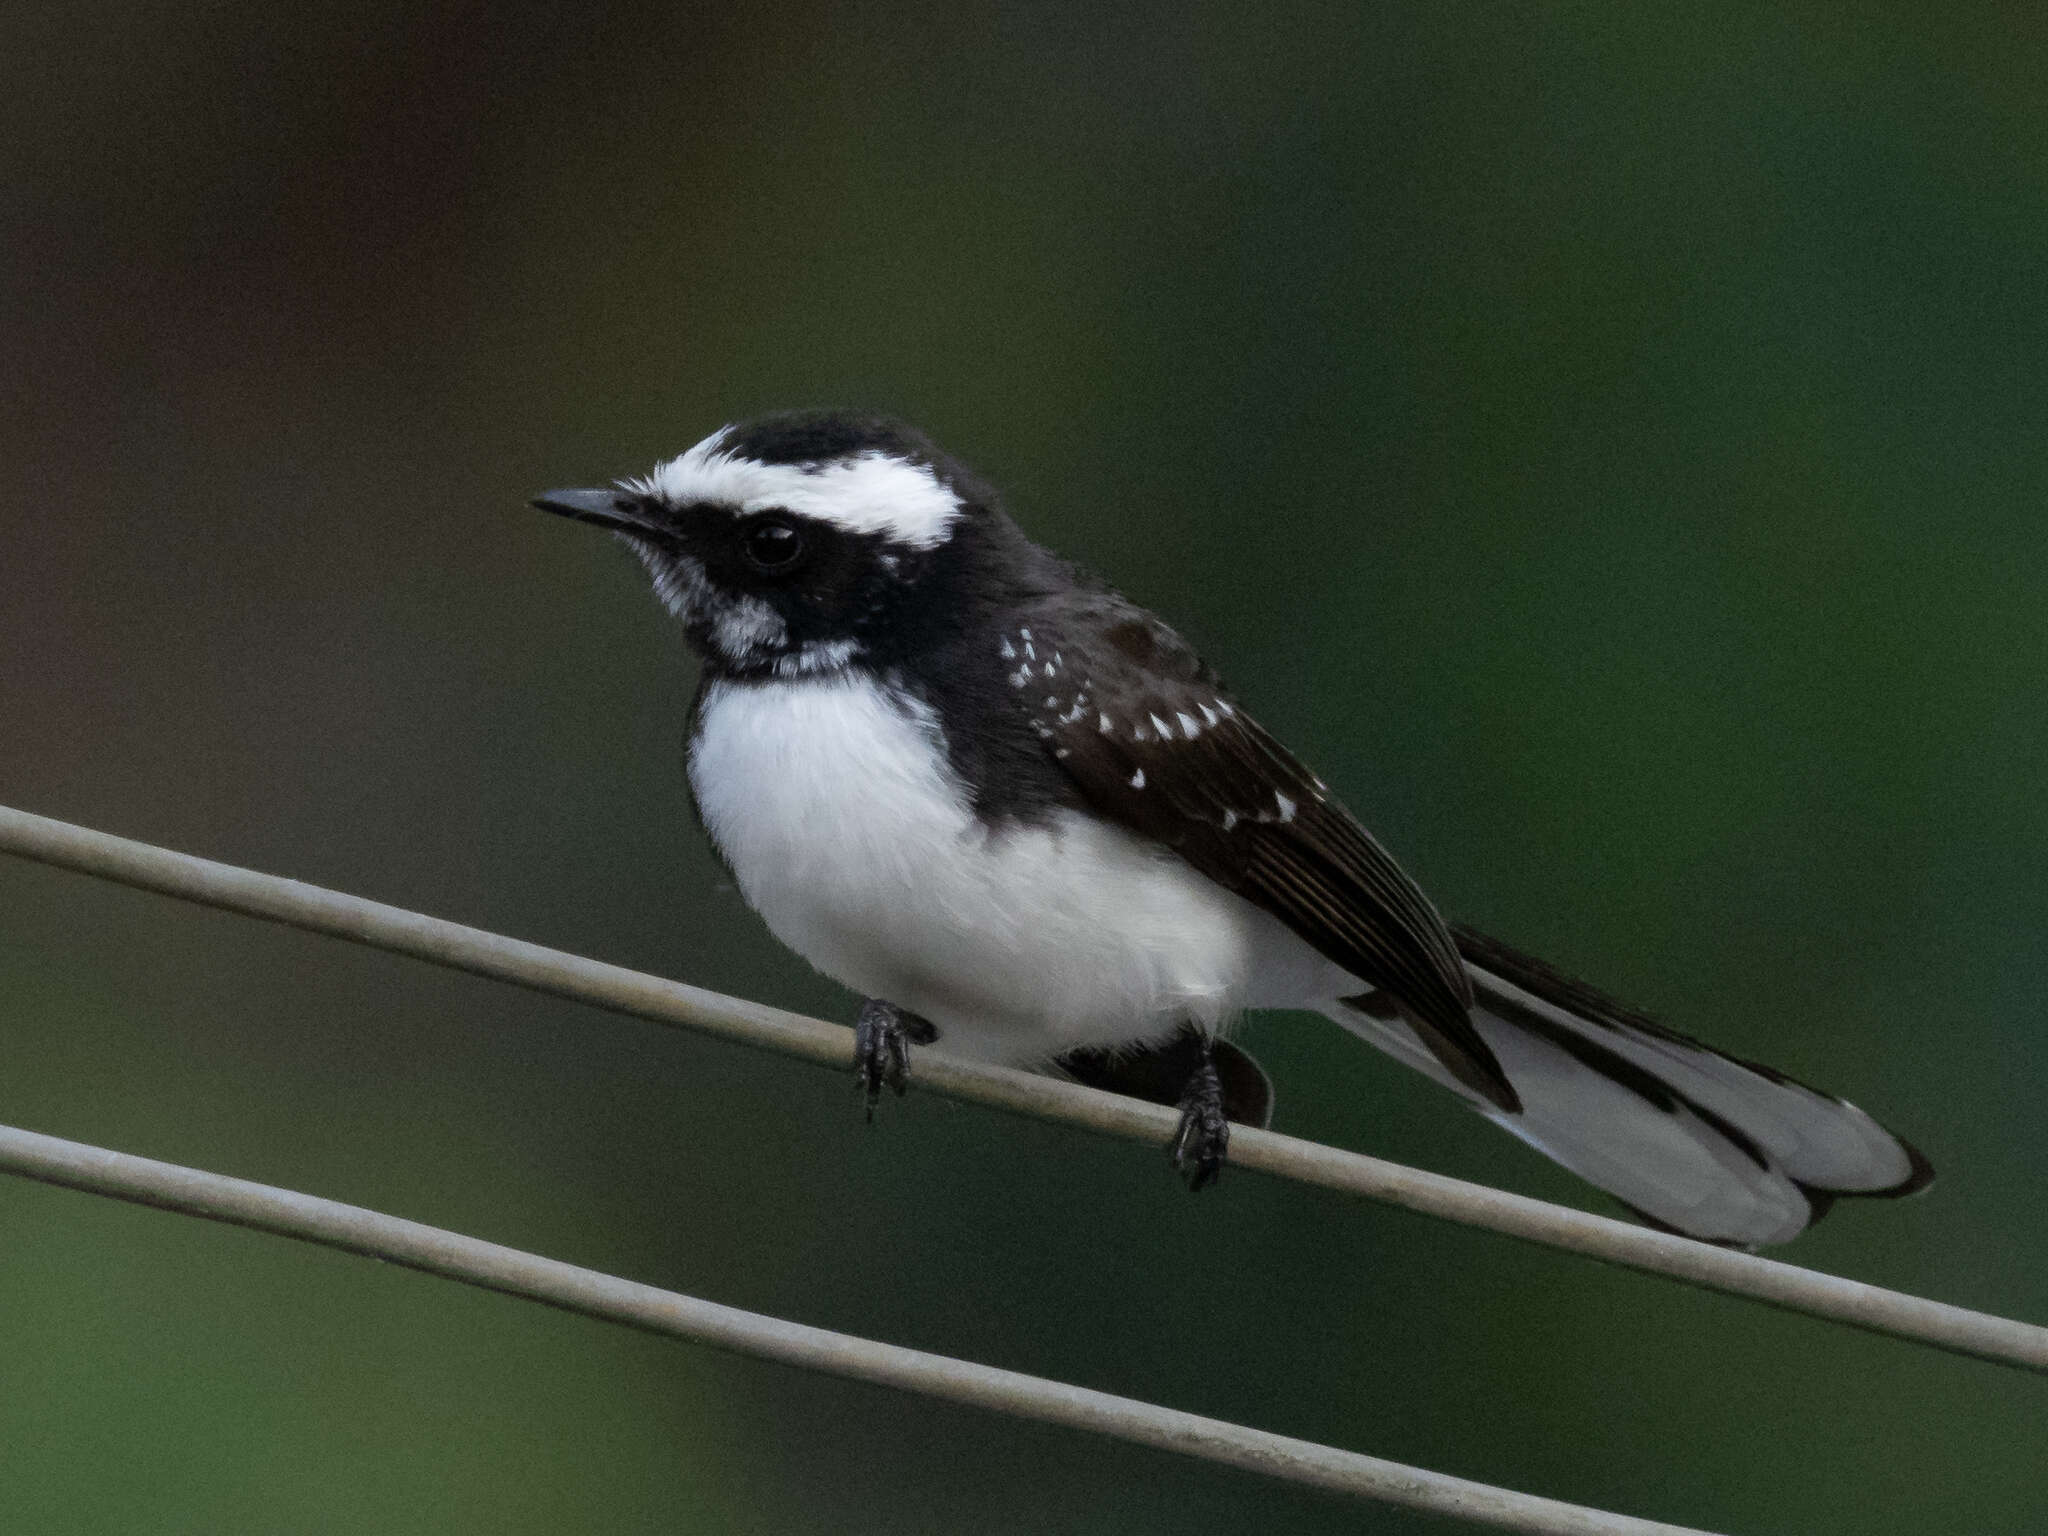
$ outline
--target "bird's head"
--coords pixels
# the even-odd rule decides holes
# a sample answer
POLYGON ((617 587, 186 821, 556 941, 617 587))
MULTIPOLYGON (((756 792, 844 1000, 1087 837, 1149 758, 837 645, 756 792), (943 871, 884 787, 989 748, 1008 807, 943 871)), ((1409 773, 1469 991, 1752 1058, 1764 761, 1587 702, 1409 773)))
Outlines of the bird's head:
POLYGON ((661 601, 681 620, 693 647, 715 663, 735 673, 792 676, 837 669, 868 653, 879 638, 900 632, 913 594, 946 583, 940 572, 958 563, 964 533, 1002 520, 987 490, 915 430, 886 419, 839 412, 794 412, 723 428, 646 476, 620 481, 610 488, 553 491, 534 499, 535 507, 612 530, 644 561, 661 601))

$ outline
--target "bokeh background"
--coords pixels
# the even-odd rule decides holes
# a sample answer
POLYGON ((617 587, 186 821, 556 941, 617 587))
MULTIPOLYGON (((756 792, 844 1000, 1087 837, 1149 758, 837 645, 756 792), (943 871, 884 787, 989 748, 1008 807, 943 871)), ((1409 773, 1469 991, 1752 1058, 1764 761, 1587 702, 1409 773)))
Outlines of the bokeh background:
MULTIPOLYGON (((641 470, 724 421, 775 406, 848 403, 910 416, 1004 487, 1028 527, 1170 614, 1424 879, 1441 904, 1723 1044, 1842 1090, 1922 1142, 1943 1178, 1918 1202, 1846 1205, 1788 1258, 2006 1314, 2048 1319, 2048 1032, 2048 519, 2048 43, 2036 8, 1557 5, 849 7, 81 4, 0 12, 0 800, 844 1020, 851 1000, 780 951, 723 885, 684 808, 679 744, 692 667, 624 551, 523 506, 534 490, 641 470)), ((832 1074, 15 862, 0 863, 0 1118, 363 1203, 730 1303, 1097 1386, 1571 1500, 1743 1533, 2038 1531, 2048 1411, 2033 1380, 1243 1175, 1191 1201, 1153 1154, 914 1095, 866 1125, 832 1074)), ((26 1532, 1418 1531, 1437 1527, 1145 1453, 719 1356, 254 1235, 15 1182, 0 1186, 0 1528, 26 1532)), ((1316 1019, 1265 1016, 1249 1032, 1281 1084, 1280 1128, 1599 1210, 1599 1198, 1316 1019)))

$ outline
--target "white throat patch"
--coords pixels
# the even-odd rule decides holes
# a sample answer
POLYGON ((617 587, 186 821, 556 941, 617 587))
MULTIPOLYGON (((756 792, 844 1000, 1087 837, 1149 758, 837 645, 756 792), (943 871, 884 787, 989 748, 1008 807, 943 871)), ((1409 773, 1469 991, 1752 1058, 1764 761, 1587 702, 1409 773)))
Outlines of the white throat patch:
POLYGON ((657 548, 622 531, 614 536, 632 550, 650 572, 658 599, 671 614, 687 623, 703 623, 709 644, 729 663, 743 665, 767 658, 778 676, 791 677, 831 672, 844 667, 859 651, 851 639, 812 640, 790 648, 787 622, 768 604, 757 596, 715 591, 699 562, 690 556, 657 548))
POLYGON ((919 550, 945 543, 961 510, 958 499, 929 468, 878 452, 816 465, 765 464, 720 451, 720 444, 732 429, 724 428, 632 485, 634 489, 659 496, 672 507, 708 501, 735 507, 743 514, 778 509, 823 521, 855 533, 876 533, 919 550))
POLYGON ((715 592, 695 558, 656 548, 626 532, 615 535, 637 555, 649 571, 658 598, 671 614, 687 622, 705 621, 710 626, 713 643, 728 659, 739 660, 759 650, 784 644, 788 639, 786 622, 767 603, 754 596, 715 592))

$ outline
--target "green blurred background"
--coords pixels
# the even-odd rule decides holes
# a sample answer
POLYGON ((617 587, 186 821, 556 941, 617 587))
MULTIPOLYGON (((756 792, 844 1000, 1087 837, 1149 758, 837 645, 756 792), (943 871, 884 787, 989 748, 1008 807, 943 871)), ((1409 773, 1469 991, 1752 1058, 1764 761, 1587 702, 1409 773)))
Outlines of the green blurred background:
MULTIPOLYGON (((1923 1143, 1943 1179, 1918 1202, 1846 1206, 1787 1257, 1977 1307, 2045 1319, 2048 775, 2048 41, 2038 8, 1441 4, 1151 8, 160 6, 89 3, 0 14, 0 801, 325 884, 844 1020, 851 1000, 780 951, 721 882, 684 809, 679 740, 692 668, 622 550, 523 507, 534 490, 641 470, 724 421, 778 405, 853 404, 907 415, 1006 488, 1026 526, 1172 616, 1458 915, 1535 949, 1725 1046, 1839 1088, 1923 1143)), ((1190 1201, 1154 1154, 915 1095, 866 1125, 832 1074, 10 861, 0 864, 0 1119, 368 1204, 726 1302, 1109 1389, 1555 1496, 1744 1533, 2039 1531, 2048 1411, 2035 1381, 1244 1175, 1190 1201)), ((0 1184, 0 1528, 20 1532, 1417 1531, 1442 1527, 1140 1452, 727 1358, 274 1240, 21 1183, 0 1184)), ((1280 1128, 1599 1210, 1599 1198, 1318 1020, 1274 1015, 1249 1027, 1280 1084, 1280 1128)))

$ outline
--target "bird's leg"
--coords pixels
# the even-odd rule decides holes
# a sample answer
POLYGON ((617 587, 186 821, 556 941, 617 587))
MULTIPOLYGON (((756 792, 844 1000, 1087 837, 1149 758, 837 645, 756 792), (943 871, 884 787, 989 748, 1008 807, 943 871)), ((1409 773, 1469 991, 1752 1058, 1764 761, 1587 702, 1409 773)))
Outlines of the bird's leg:
POLYGON ((930 1044, 938 1038, 938 1031, 928 1020, 886 1001, 871 998, 864 1001, 856 1018, 854 1062, 856 1081, 864 1097, 870 1122, 882 1089, 886 1086, 899 1096, 904 1094, 909 1072, 909 1046, 930 1044))
POLYGON ((1206 1033, 1201 1035, 1200 1059, 1185 1081, 1179 1101, 1180 1123, 1167 1152, 1191 1191, 1199 1191, 1217 1180, 1229 1145, 1230 1129, 1224 1106, 1224 1087, 1215 1062, 1213 1043, 1206 1033))

